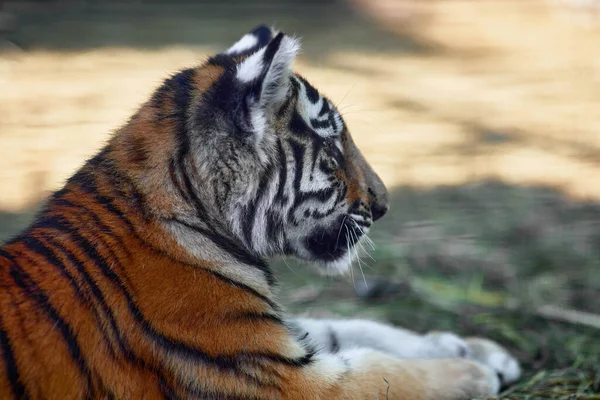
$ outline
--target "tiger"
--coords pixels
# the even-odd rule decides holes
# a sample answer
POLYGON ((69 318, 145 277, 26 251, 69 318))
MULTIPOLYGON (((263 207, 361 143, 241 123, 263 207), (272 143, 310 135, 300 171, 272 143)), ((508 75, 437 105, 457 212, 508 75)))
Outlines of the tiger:
POLYGON ((199 66, 181 70, 165 79, 123 125, 112 134, 103 147, 51 195, 30 226, 0 247, 0 399, 349 399, 458 400, 497 394, 501 385, 516 381, 521 373, 518 361, 497 343, 481 338, 463 338, 450 332, 418 333, 383 323, 359 319, 321 319, 287 316, 277 298, 277 281, 268 261, 277 256, 295 257, 329 275, 345 274, 351 266, 355 247, 389 208, 389 191, 351 139, 347 125, 335 105, 292 68, 300 49, 300 39, 260 24, 226 50, 211 56, 199 66))

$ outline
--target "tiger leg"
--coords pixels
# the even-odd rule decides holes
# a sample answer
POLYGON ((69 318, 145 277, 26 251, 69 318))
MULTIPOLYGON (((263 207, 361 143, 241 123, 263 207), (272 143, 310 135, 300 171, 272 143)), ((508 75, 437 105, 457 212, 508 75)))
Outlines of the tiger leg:
POLYGON ((283 391, 283 398, 296 400, 311 399, 340 399, 349 400, 372 399, 423 400, 465 400, 477 397, 486 397, 497 393, 499 386, 498 378, 491 371, 480 364, 472 361, 458 358, 435 360, 400 359, 372 349, 362 348, 350 350, 344 350, 335 354, 327 353, 320 354, 312 365, 302 370, 301 376, 296 376, 288 380, 288 384, 283 391))
POLYGON ((499 345, 489 340, 481 338, 470 338, 464 339, 450 332, 433 332, 423 335, 404 329, 395 327, 369 320, 353 319, 347 320, 298 318, 290 322, 301 335, 308 333, 308 338, 319 350, 330 352, 335 352, 355 348, 371 348, 398 358, 407 359, 432 359, 461 358, 475 361, 492 370, 499 378, 502 385, 509 384, 517 380, 521 373, 518 361, 499 345))

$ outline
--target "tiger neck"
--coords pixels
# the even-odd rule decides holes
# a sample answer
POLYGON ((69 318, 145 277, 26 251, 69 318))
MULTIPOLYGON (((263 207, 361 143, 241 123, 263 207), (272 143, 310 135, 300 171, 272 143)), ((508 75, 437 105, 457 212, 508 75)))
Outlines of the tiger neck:
POLYGON ((55 211, 73 213, 73 229, 90 230, 94 233, 94 241, 108 257, 119 258, 112 261, 115 266, 119 260, 121 270, 129 275, 149 265, 160 265, 163 272, 159 279, 169 282, 169 271, 181 278, 181 274, 188 274, 191 280, 196 279, 198 270, 208 271, 240 285, 248 287, 266 298, 272 298, 273 275, 268 265, 261 259, 246 252, 230 239, 214 231, 206 224, 193 224, 175 216, 167 217, 154 215, 146 206, 144 196, 127 176, 118 172, 114 165, 101 153, 70 179, 64 189, 56 193, 49 205, 50 215, 55 211), (67 203, 76 207, 66 207, 67 203))

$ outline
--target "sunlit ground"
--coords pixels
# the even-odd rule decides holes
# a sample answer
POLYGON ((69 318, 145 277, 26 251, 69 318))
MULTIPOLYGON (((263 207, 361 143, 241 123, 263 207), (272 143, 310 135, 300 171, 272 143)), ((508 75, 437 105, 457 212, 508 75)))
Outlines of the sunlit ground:
POLYGON ((370 12, 383 17, 375 23, 337 6, 241 10, 232 17, 228 10, 188 8, 180 12, 155 6, 139 16, 126 7, 61 13, 51 21, 36 14, 25 18, 13 37, 26 50, 0 53, 0 210, 5 211, 0 231, 4 238, 31 218, 30 210, 93 153, 170 72, 198 63, 206 56, 222 48, 259 22, 271 22, 304 38, 306 49, 296 68, 340 107, 357 143, 393 192, 392 213, 373 233, 376 245, 362 267, 366 276, 387 275, 403 289, 391 300, 367 305, 354 294, 354 286, 364 281, 359 269, 342 281, 318 280, 299 264, 282 265, 283 284, 298 288, 283 299, 294 310, 372 316, 420 329, 449 329, 492 336, 515 351, 527 368, 528 378, 506 398, 599 398, 600 365, 599 328, 589 328, 542 313, 545 305, 600 314, 597 298, 600 280, 600 30, 549 7, 546 1, 410 1, 388 13, 374 7, 370 12))

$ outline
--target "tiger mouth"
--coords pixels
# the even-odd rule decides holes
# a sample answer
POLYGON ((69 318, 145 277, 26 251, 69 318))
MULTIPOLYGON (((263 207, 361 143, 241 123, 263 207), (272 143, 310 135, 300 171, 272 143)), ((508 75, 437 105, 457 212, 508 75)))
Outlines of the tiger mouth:
POLYGON ((324 262, 332 262, 340 259, 347 255, 361 239, 370 225, 368 222, 350 214, 341 216, 330 226, 317 228, 306 240, 307 250, 317 259, 324 262))

